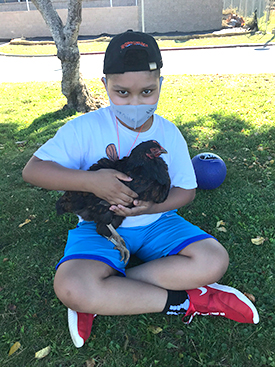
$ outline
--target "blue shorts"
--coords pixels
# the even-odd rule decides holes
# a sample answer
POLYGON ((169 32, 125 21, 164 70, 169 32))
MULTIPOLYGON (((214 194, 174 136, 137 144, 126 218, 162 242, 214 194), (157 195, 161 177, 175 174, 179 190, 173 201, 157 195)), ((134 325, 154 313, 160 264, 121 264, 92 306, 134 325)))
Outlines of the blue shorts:
MULTIPOLYGON (((146 262, 163 257, 176 254, 191 243, 208 238, 214 238, 196 226, 190 223, 176 213, 176 211, 171 211, 163 214, 157 221, 145 226, 127 228, 120 227, 116 230, 124 240, 127 247, 131 254, 135 255, 143 261, 146 262)), ((64 255, 57 265, 56 268, 62 263, 68 260, 75 259, 88 259, 102 261, 118 271, 125 275, 125 263, 121 259, 120 252, 114 248, 114 244, 103 237, 96 232, 96 227, 94 222, 88 222, 84 221, 79 223, 75 229, 69 231, 67 244, 65 248, 64 255)))

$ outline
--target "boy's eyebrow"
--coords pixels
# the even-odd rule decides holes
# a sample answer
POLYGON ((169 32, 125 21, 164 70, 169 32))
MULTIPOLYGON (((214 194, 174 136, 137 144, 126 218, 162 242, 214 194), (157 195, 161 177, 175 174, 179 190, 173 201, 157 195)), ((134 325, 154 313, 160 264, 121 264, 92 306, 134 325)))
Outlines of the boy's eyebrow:
MULTIPOLYGON (((151 89, 156 88, 157 84, 158 83, 155 83, 153 84, 148 85, 150 86, 142 87, 142 89, 151 89)), ((118 85, 113 85, 113 88, 118 89, 128 89, 127 87, 123 86, 121 86, 117 84, 118 85)))

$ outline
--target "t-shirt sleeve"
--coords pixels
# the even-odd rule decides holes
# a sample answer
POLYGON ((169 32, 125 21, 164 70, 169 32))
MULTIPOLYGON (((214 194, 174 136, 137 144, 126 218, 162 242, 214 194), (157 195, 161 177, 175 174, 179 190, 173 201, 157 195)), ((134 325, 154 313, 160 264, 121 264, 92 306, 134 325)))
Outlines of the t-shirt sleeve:
POLYGON ((175 127, 173 138, 170 145, 171 156, 169 164, 169 173, 171 180, 171 186, 184 188, 185 189, 193 189, 197 187, 196 177, 193 166, 188 149, 187 143, 179 130, 175 127))
POLYGON ((63 166, 68 168, 75 169, 81 169, 82 163, 82 159, 83 155, 82 148, 72 122, 70 121, 64 125, 59 129, 54 137, 50 139, 33 154, 38 158, 42 160, 52 161, 58 163, 63 166))

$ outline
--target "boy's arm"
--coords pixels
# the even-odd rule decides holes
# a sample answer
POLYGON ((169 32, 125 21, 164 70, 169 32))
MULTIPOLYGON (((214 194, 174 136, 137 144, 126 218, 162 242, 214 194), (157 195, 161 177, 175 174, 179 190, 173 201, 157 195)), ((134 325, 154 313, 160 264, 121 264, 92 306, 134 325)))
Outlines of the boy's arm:
POLYGON ((91 171, 76 170, 67 168, 55 162, 49 161, 44 161, 34 156, 33 156, 26 165, 22 173, 23 179, 31 184, 51 190, 77 191, 90 192, 112 204, 129 205, 138 195, 121 182, 118 180, 128 181, 132 180, 128 176, 118 171, 106 169, 93 172, 91 171))
POLYGON ((164 212, 180 208, 180 207, 184 206, 193 201, 195 197, 196 189, 191 189, 189 190, 178 187, 172 187, 167 198, 163 203, 158 204, 151 202, 147 202, 135 200, 133 202, 135 206, 132 208, 128 208, 121 205, 111 205, 110 210, 114 211, 116 214, 124 216, 134 216, 144 214, 152 214, 157 213, 164 212))

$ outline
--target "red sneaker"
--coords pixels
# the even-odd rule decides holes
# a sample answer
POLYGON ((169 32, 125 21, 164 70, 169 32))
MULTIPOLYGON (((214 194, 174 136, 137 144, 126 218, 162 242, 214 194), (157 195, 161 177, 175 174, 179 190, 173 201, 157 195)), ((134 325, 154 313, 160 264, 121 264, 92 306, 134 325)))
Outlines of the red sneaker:
POLYGON ((68 324, 71 337, 75 346, 78 348, 82 347, 86 341, 89 337, 91 332, 93 321, 97 314, 80 313, 72 310, 68 308, 68 324))
POLYGON ((197 289, 188 290, 187 292, 190 300, 190 305, 184 317, 191 316, 187 323, 188 324, 190 323, 195 315, 207 315, 222 316, 241 323, 250 323, 257 324, 259 321, 259 316, 256 308, 250 300, 243 294, 235 288, 214 283, 197 289))

